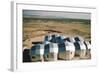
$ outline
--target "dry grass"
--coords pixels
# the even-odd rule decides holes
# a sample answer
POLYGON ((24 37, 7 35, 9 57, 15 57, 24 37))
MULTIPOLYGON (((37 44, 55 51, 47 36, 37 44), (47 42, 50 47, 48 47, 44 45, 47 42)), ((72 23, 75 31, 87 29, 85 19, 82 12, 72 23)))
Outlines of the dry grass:
POLYGON ((80 22, 77 21, 76 23, 75 21, 69 22, 58 21, 50 20, 51 21, 47 20, 49 21, 41 20, 30 20, 32 21, 24 22, 23 23, 23 42, 26 43, 27 42, 27 43, 28 44, 22 44, 25 46, 26 45, 30 45, 28 43, 30 41, 31 39, 31 43, 33 41, 39 41, 43 40, 43 37, 48 34, 51 33, 58 33, 62 35, 66 35, 67 37, 67 35, 74 36, 79 35, 85 38, 85 39, 89 39, 90 41, 91 37, 91 33, 90 30, 91 32, 90 26, 91 28, 90 24, 83 23, 79 21, 80 22), (28 41, 26 40, 30 40, 28 41))

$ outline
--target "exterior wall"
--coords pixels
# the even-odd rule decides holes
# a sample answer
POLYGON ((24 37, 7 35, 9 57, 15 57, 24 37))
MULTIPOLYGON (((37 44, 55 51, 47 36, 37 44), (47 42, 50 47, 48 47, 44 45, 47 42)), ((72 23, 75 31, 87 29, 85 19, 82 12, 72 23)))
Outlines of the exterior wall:
POLYGON ((76 50, 75 52, 75 56, 82 58, 84 58, 84 57, 86 54, 86 50, 84 49, 80 50, 76 50))
POLYGON ((87 49, 86 54, 86 55, 91 56, 91 49, 87 49))
POLYGON ((85 41, 86 47, 87 45, 87 50, 86 55, 90 55, 91 57, 91 44, 89 42, 85 41))
POLYGON ((31 61, 34 62, 41 61, 41 56, 38 54, 34 55, 31 56, 31 61))
POLYGON ((74 51, 67 51, 65 52, 59 52, 58 55, 58 59, 63 60, 70 60, 74 57, 75 53, 74 51))
POLYGON ((74 58, 73 57, 75 56, 75 51, 70 51, 69 58, 70 60, 74 58))
POLYGON ((75 52, 75 56, 80 56, 80 50, 76 50, 75 52))
POLYGON ((66 52, 59 52, 58 55, 58 59, 61 60, 66 60, 66 52))
POLYGON ((43 63, 44 59, 43 55, 40 55, 40 58, 43 63))
POLYGON ((36 61, 43 61, 44 59, 43 58, 44 50, 44 46, 45 45, 41 44, 36 45, 39 47, 35 47, 37 46, 31 48, 30 53, 30 55, 31 61, 35 62, 36 61), (34 50, 33 51, 33 49, 34 49, 34 50))
POLYGON ((44 61, 56 61, 58 58, 56 53, 47 53, 49 54, 44 54, 44 61))
POLYGON ((80 58, 84 58, 86 54, 86 50, 82 49, 80 52, 80 58))

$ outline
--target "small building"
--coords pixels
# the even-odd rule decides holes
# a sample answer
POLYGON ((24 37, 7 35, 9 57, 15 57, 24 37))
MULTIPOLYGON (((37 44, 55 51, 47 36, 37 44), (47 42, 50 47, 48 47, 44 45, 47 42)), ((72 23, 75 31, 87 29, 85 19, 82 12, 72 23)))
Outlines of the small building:
POLYGON ((84 43, 86 47, 87 53, 86 51, 86 55, 91 56, 91 43, 87 41, 84 42, 84 43))
POLYGON ((66 51, 70 52, 68 53, 69 59, 68 57, 69 60, 73 59, 73 58, 75 55, 75 47, 73 43, 71 42, 66 41, 65 43, 66 49, 66 51))
POLYGON ((44 60, 47 61, 56 61, 57 59, 58 51, 58 47, 57 43, 48 43, 50 44, 45 44, 44 53, 44 60))
POLYGON ((59 42, 58 47, 58 59, 62 60, 66 60, 66 51, 65 44, 63 43, 60 44, 59 42))
POLYGON ((79 56, 80 58, 84 58, 84 57, 86 54, 86 47, 83 41, 76 41, 75 43, 74 41, 75 51, 75 56, 79 56))
POLYGON ((33 46, 32 47, 30 50, 30 55, 31 61, 35 61, 33 62, 38 61, 44 61, 43 55, 44 53, 44 44, 35 44, 37 45, 33 46))
POLYGON ((64 43, 62 43, 58 45, 59 47, 58 58, 62 60, 71 60, 74 56, 75 52, 75 48, 73 43, 67 41, 64 43))

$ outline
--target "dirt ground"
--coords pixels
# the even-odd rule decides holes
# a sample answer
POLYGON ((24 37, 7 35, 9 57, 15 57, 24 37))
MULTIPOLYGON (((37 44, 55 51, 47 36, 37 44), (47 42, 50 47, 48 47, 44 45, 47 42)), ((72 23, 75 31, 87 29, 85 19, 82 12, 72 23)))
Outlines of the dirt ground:
POLYGON ((28 46, 32 46, 30 45, 29 45, 32 41, 35 42, 43 41, 45 35, 56 33, 62 35, 69 36, 73 36, 71 37, 79 35, 81 36, 86 40, 91 40, 91 25, 88 23, 84 23, 84 21, 78 21, 74 22, 76 21, 67 22, 61 21, 47 20, 30 20, 32 21, 23 22, 23 47, 28 46))

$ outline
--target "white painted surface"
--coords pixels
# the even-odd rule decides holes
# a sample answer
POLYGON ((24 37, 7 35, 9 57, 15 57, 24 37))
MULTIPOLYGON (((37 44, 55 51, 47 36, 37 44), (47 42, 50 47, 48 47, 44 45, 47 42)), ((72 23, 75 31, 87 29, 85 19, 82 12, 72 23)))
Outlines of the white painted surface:
POLYGON ((44 44, 40 44, 40 54, 43 55, 44 53, 44 44))
POLYGON ((89 44, 87 45, 88 49, 92 49, 91 46, 91 44, 89 44))
POLYGON ((72 37, 71 36, 70 41, 74 43, 75 41, 76 40, 72 37))
POLYGON ((58 44, 56 43, 54 43, 53 46, 54 53, 58 53, 58 44))
POLYGON ((89 42, 85 41, 86 44, 88 49, 91 49, 91 44, 89 42))
POLYGON ((58 44, 56 43, 50 43, 50 52, 53 53, 58 53, 58 44))
POLYGON ((66 50, 67 51, 75 51, 75 47, 73 43, 65 41, 67 42, 65 42, 66 50))
POLYGON ((80 49, 82 49, 86 50, 86 47, 84 43, 79 41, 78 43, 80 44, 80 49))

